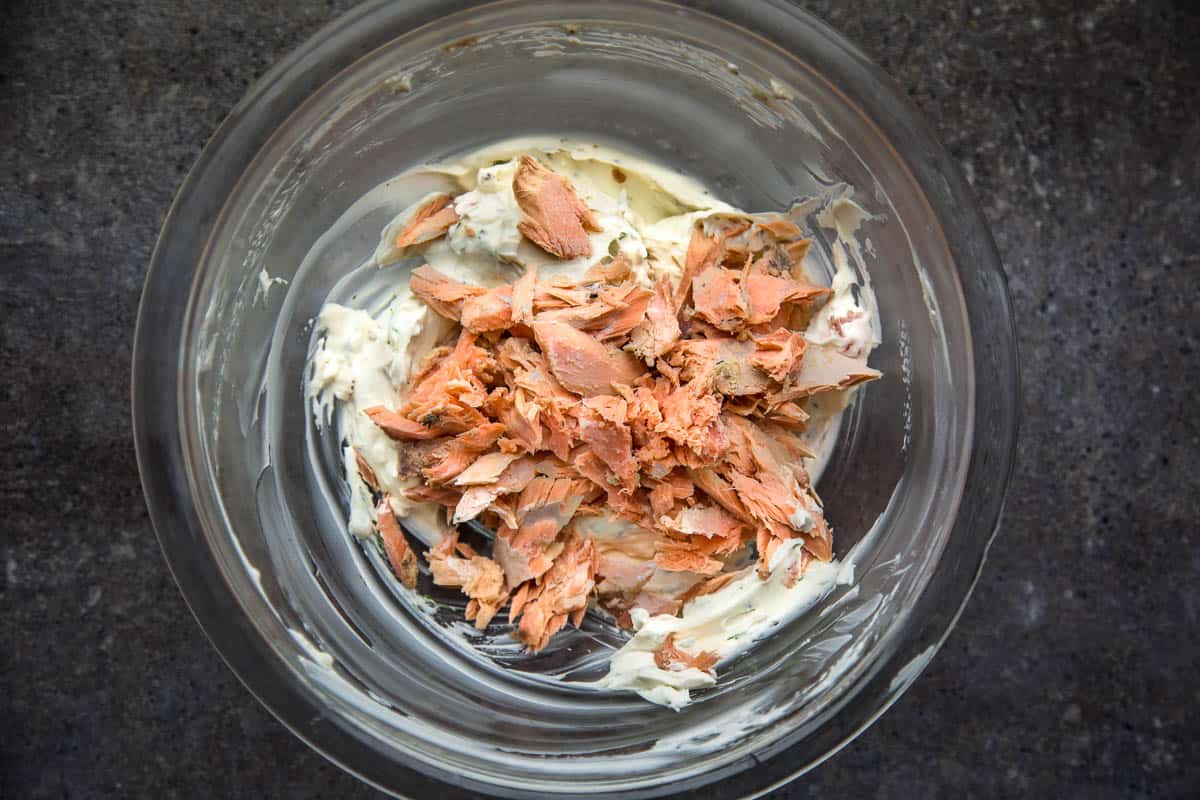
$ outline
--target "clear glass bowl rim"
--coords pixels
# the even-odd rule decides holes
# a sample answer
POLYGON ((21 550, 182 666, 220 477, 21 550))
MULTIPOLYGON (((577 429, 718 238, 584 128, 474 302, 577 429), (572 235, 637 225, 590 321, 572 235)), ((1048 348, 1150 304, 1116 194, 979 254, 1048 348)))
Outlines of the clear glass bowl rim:
MULTIPOLYGON (((242 613, 208 551, 187 468, 192 459, 180 430, 181 387, 178 378, 187 303, 181 288, 195 285, 198 260, 230 191, 265 142, 307 96, 345 67, 395 36, 482 3, 470 0, 395 2, 371 0, 328 24, 266 73, 250 90, 212 137, 180 188, 164 223, 145 282, 133 348, 132 406, 135 446, 147 505, 165 557, 192 613, 227 664, 252 693, 297 736, 344 769, 385 791, 410 795, 475 796, 401 764, 382 761, 355 745, 287 672, 263 668, 274 655, 242 613)), ((763 794, 818 765, 858 735, 905 692, 948 635, 971 594, 997 530, 1015 453, 1019 389, 1015 326, 1003 271, 985 222, 954 164, 892 81, 838 33, 804 11, 781 0, 754 3, 706 2, 681 4, 716 15, 791 52, 797 52, 838 86, 852 87, 860 110, 899 151, 934 211, 957 265, 970 264, 976 281, 962 281, 975 350, 976 418, 986 403, 989 422, 984 440, 977 424, 963 502, 977 490, 970 520, 956 520, 954 538, 969 537, 969 554, 952 577, 961 596, 957 605, 915 627, 897 651, 874 673, 821 733, 821 756, 793 759, 814 743, 806 739, 758 764, 752 774, 732 775, 706 787, 718 796, 763 794), (989 368, 981 368, 980 342, 987 336, 989 368)), ((563 3, 564 18, 570 18, 570 4, 563 3)))

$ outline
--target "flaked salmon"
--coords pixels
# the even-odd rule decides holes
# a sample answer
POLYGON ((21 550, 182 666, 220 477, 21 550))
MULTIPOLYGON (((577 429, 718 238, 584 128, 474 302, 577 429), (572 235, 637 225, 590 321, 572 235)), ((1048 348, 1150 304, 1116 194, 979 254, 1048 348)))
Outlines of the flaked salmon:
POLYGON ((393 243, 396 248, 403 248, 433 240, 443 235, 458 219, 452 198, 447 193, 431 198, 428 202, 417 209, 408 223, 397 235, 393 243))
POLYGON ((600 342, 591 336, 563 322, 536 321, 532 326, 535 339, 547 358, 551 371, 563 387, 580 396, 610 395, 615 393, 614 386, 618 384, 630 385, 647 370, 629 353, 600 342))
POLYGON ((471 466, 479 455, 494 445, 505 430, 504 424, 496 423, 488 423, 463 433, 446 443, 444 449, 439 448, 431 452, 426 458, 431 464, 422 470, 422 474, 426 480, 432 483, 444 483, 454 478, 471 466))
POLYGON ((509 593, 502 570, 496 562, 489 558, 477 555, 462 556, 456 555, 457 535, 452 532, 426 554, 435 585, 460 588, 471 600, 466 613, 467 619, 474 621, 478 629, 484 630, 508 599, 509 593))
POLYGON ((753 359, 755 344, 750 341, 722 337, 680 341, 671 354, 671 363, 680 368, 680 378, 686 381, 698 381, 710 385, 713 390, 728 397, 738 397, 765 393, 771 388, 767 373, 761 370, 753 359))
POLYGON ((442 436, 463 433, 475 426, 485 424, 487 420, 472 409, 455 404, 450 404, 442 412, 431 411, 419 420, 410 419, 388 409, 378 406, 365 409, 364 413, 382 430, 391 438, 397 440, 426 440, 442 436))
POLYGON ((744 327, 748 320, 748 307, 742 284, 742 276, 738 271, 721 267, 712 267, 701 272, 694 277, 692 289, 695 313, 702 319, 722 331, 731 332, 744 327))
POLYGON ((630 330, 629 349, 649 366, 653 366, 656 359, 665 355, 679 340, 681 336, 677 310, 670 281, 664 277, 656 282, 653 295, 647 303, 643 319, 630 330))
POLYGON ((393 512, 388 497, 383 497, 376 509, 378 530, 385 552, 396 575, 404 586, 413 590, 416 586, 418 571, 418 563, 416 555, 408 543, 393 512))
POLYGON ((359 450, 355 448, 354 453, 356 468, 360 477, 372 492, 379 491, 380 485, 379 479, 373 468, 359 450))
POLYGON ((761 370, 774 380, 781 383, 787 382, 800 367, 806 348, 806 342, 802 334, 784 328, 780 328, 772 333, 753 337, 754 344, 748 361, 761 370))
POLYGON ((471 486, 465 489, 454 503, 455 509, 452 519, 452 524, 458 524, 472 520, 491 505, 496 499, 504 495, 521 492, 536 476, 536 460, 531 457, 522 457, 509 464, 495 481, 486 484, 471 486))
POLYGON ((659 669, 673 671, 692 668, 710 673, 720 658, 719 654, 711 651, 702 651, 694 655, 679 648, 675 643, 675 633, 670 633, 665 638, 662 644, 654 654, 654 660, 659 669))
POLYGON ((633 455, 633 442, 631 430, 625 421, 627 417, 627 403, 621 398, 599 395, 584 399, 577 409, 580 440, 591 447, 592 451, 614 474, 626 490, 631 491, 639 484, 638 476, 639 466, 633 455))
POLYGON ((497 531, 494 552, 496 560, 501 564, 511 585, 518 585, 527 580, 539 577, 547 571, 564 545, 556 539, 575 514, 587 490, 575 479, 536 477, 525 487, 517 501, 515 514, 519 527, 515 530, 505 527, 497 531))
POLYGON ((481 333, 506 330, 514 324, 513 313, 513 286, 503 285, 474 296, 465 298, 462 304, 460 320, 464 328, 475 333, 481 333))
POLYGON ((706 234, 702 225, 697 225, 693 229, 686 253, 684 269, 678 284, 675 289, 675 307, 682 307, 688 299, 693 288, 693 281, 697 275, 720 264, 724 251, 725 234, 718 233, 706 234))
POLYGON ((520 324, 527 325, 533 321, 533 305, 536 292, 538 271, 536 265, 530 265, 520 279, 513 284, 511 295, 511 320, 513 324, 520 324))
POLYGON ((671 530, 686 536, 700 536, 710 539, 718 539, 735 542, 741 537, 746 526, 743 522, 719 506, 697 505, 683 507, 674 517, 664 517, 663 524, 671 530))
POLYGON ((469 486, 486 485, 496 483, 508 467, 520 457, 517 453, 506 453, 497 451, 482 455, 454 478, 454 486, 469 486))
POLYGON ((513 191, 522 214, 518 228, 525 237, 547 252, 561 259, 571 259, 591 255, 592 250, 588 232, 597 232, 601 229, 591 209, 579 198, 570 182, 564 177, 548 169, 531 156, 525 155, 520 158, 513 182, 513 191))
POLYGON ((808 348, 790 387, 784 390, 788 393, 797 393, 791 399, 833 390, 842 390, 881 377, 881 372, 867 366, 865 359, 846 356, 834 348, 826 345, 816 345, 808 348))
POLYGON ((457 321, 461 319, 463 303, 468 299, 485 294, 487 290, 479 287, 461 283, 451 279, 432 267, 426 265, 413 270, 410 279, 410 289, 413 294, 442 316, 457 321))
POLYGON ((719 461, 722 453, 728 446, 728 440, 719 422, 721 411, 720 397, 700 382, 691 382, 672 390, 660 403, 663 419, 656 429, 672 441, 689 449, 705 464, 719 461))
POLYGON ((564 626, 569 620, 578 626, 586 612, 589 598, 593 590, 597 565, 597 554, 591 539, 584 539, 572 531, 566 534, 561 551, 551 566, 528 592, 522 608, 516 635, 530 650, 539 650, 545 647, 550 637, 564 626))
MULTIPOLYGON (((468 596, 467 617, 484 628, 507 602, 514 634, 529 650, 540 650, 568 622, 580 623, 591 599, 626 627, 633 609, 676 615, 686 601, 715 592, 754 570, 766 578, 774 555, 786 541, 803 542, 803 557, 789 561, 787 581, 796 582, 809 562, 832 559, 832 535, 804 464, 811 456, 798 435, 809 423, 815 395, 842 390, 879 376, 864 360, 807 340, 800 323, 818 313, 831 291, 808 280, 801 265, 811 243, 794 220, 783 215, 735 216, 715 215, 693 226, 678 281, 614 253, 570 277, 529 263, 513 282, 484 288, 455 280, 427 265, 413 271, 410 289, 437 314, 455 322, 457 338, 431 350, 393 403, 366 408, 364 414, 399 446, 398 473, 405 497, 444 505, 453 525, 475 520, 495 533, 487 556, 449 535, 426 555, 435 584, 460 588, 468 596)), ((518 162, 512 187, 521 211, 520 232, 527 240, 561 260, 591 256, 591 234, 600 231, 596 215, 566 178, 527 156, 518 162)), ((385 496, 376 509, 379 533, 393 570, 407 586, 415 584, 418 563, 385 496)), ((452 198, 439 198, 420 209, 402 233, 412 245, 441 235, 456 219, 452 198)), ((654 656, 661 670, 714 669, 717 653, 694 652, 668 636, 654 656)), ((356 451, 357 472, 374 493, 387 484, 356 451)))
POLYGON ((644 320, 652 294, 635 283, 625 283, 598 289, 589 293, 589 301, 579 305, 571 305, 539 312, 535 318, 541 321, 562 322, 589 333, 601 342, 625 337, 644 320))
POLYGON ((807 304, 827 298, 830 292, 828 288, 796 281, 788 274, 781 276, 751 269, 744 277, 745 306, 746 310, 745 323, 752 326, 770 322, 778 316, 784 303, 800 303, 807 304))

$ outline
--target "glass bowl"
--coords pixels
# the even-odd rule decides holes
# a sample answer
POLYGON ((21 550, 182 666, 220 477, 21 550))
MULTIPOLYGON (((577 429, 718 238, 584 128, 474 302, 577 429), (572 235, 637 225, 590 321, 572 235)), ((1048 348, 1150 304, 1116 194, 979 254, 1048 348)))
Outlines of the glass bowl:
MULTIPOLYGON (((493 3, 372 2, 337 20, 264 76, 219 129, 189 175, 164 225, 142 297, 134 354, 133 412, 140 469, 150 511, 168 563, 200 624, 243 683, 296 734, 343 767, 388 792, 418 796, 684 796, 701 786, 714 798, 759 794, 811 768, 842 746, 894 702, 932 657, 965 604, 995 531, 1014 454, 1017 387, 1014 329, 1004 279, 989 233, 955 168, 890 82, 841 36, 787 3, 554 2, 531 0, 493 3), (679 713, 591 686, 614 635, 597 619, 537 658, 515 657, 461 632, 450 599, 420 603, 395 588, 378 553, 349 538, 331 436, 314 430, 301 395, 312 320, 331 289, 363 266, 395 206, 369 191, 410 167, 526 133, 617 144, 695 176, 723 199, 748 210, 780 210, 800 196, 829 196, 847 183, 870 216, 857 233, 879 302, 884 337, 871 362, 886 373, 852 404, 819 488, 835 531, 835 552, 854 563, 854 581, 722 669, 720 682, 679 713)), ((817 227, 817 259, 829 253, 830 232, 817 227)))

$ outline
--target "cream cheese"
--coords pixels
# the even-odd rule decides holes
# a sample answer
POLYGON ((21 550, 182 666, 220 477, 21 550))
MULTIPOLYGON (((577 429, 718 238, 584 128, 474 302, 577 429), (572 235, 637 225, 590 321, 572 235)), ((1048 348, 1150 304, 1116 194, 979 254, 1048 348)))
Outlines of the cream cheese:
POLYGON ((856 272, 847 256, 847 248, 857 249, 858 245, 855 236, 862 222, 871 216, 846 196, 833 199, 818 217, 819 225, 836 231, 837 239, 830 247, 835 270, 831 284, 832 296, 812 320, 805 334, 807 340, 816 344, 830 344, 851 357, 865 357, 880 341, 877 306, 868 276, 856 272))
POLYGON ((405 285, 377 318, 366 312, 335 304, 324 305, 317 319, 315 331, 319 344, 310 357, 307 397, 319 428, 329 424, 336 408, 337 429, 345 441, 342 456, 351 493, 349 531, 360 539, 372 536, 375 513, 369 490, 360 478, 355 452, 368 464, 380 481, 382 490, 392 495, 394 510, 400 515, 411 510, 401 494, 405 486, 398 478, 398 448, 363 412, 376 405, 392 407, 398 403, 415 359, 433 347, 449 328, 449 323, 424 306, 405 285))
POLYGON ((695 655, 704 652, 716 653, 722 662, 739 653, 778 627, 813 607, 837 585, 841 566, 839 562, 810 562, 806 570, 789 587, 791 569, 802 556, 803 540, 795 539, 781 545, 771 559, 770 575, 764 581, 753 569, 714 593, 696 598, 685 605, 679 616, 661 614, 652 616, 640 608, 630 612, 636 634, 612 656, 609 673, 600 683, 607 688, 633 690, 647 700, 677 709, 691 702, 690 690, 711 686, 717 681, 714 675, 695 668, 663 669, 656 664, 654 655, 669 634, 674 634, 675 647, 695 655))

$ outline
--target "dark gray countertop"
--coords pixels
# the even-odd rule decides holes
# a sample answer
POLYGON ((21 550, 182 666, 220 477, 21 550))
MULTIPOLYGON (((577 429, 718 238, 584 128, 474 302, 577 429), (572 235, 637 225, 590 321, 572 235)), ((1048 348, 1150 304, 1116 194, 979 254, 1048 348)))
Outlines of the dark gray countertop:
MULTIPOLYGON (((947 645, 908 694, 861 738, 778 797, 1139 797, 1200 795, 1200 647, 1197 643, 1200 515, 1200 357, 1200 18, 1188 2, 948 2, 808 3, 860 44, 910 92, 970 180, 993 229, 1011 284, 1021 336, 1024 423, 1004 528, 973 599, 947 645)), ((294 739, 237 683, 192 620, 161 558, 142 499, 131 441, 128 401, 132 333, 143 276, 160 223, 182 176, 224 115, 262 70, 350 3, 345 0, 145 0, 53 3, 9 1, 0 10, 0 504, 0 797, 367 797, 375 794, 294 739)))

